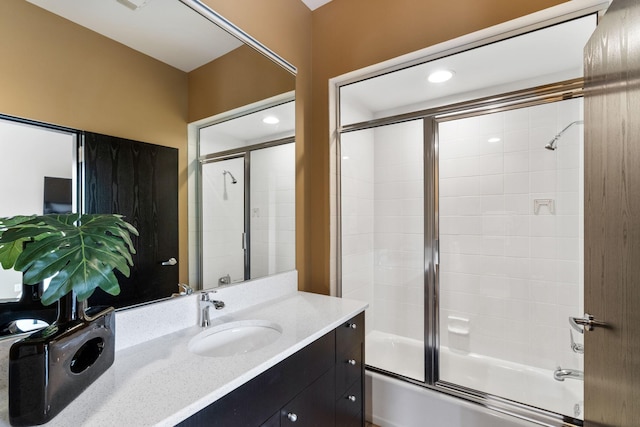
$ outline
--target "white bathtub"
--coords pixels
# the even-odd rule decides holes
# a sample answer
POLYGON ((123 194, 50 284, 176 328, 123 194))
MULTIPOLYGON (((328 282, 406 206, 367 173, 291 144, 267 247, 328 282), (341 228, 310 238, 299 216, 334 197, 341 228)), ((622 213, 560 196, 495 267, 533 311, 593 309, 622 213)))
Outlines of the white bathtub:
MULTIPOLYGON (((582 382, 574 380, 557 381, 553 379, 553 371, 534 368, 484 356, 456 354, 445 348, 440 348, 440 378, 449 382, 492 394, 581 419, 582 409, 582 382), (579 414, 575 412, 576 404, 579 414)), ((533 426, 538 425, 502 414, 448 395, 373 372, 367 371, 367 419, 383 427, 441 427, 484 427, 533 426)), ((366 336, 366 364, 418 380, 423 380, 424 367, 424 348, 422 342, 377 331, 373 331, 366 336)))

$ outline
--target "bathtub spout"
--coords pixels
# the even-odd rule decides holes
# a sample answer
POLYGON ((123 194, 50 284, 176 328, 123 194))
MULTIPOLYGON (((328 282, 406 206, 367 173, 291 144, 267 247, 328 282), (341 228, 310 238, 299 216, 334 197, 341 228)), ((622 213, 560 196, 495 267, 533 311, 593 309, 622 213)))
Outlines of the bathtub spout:
POLYGON ((558 381, 563 381, 567 378, 571 378, 580 380, 584 380, 584 375, 583 371, 572 369, 563 369, 559 366, 554 372, 554 379, 558 381))

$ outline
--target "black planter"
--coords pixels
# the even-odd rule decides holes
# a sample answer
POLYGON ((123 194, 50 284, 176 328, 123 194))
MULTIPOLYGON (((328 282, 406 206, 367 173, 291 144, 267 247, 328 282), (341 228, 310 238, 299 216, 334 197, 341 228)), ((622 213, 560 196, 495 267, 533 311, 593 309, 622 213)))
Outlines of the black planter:
POLYGON ((70 294, 59 300, 58 319, 51 325, 13 344, 10 350, 9 373, 9 413, 10 423, 15 426, 22 426, 46 423, 54 417, 113 364, 115 349, 115 318, 112 307, 96 307, 78 311, 75 296, 70 294))

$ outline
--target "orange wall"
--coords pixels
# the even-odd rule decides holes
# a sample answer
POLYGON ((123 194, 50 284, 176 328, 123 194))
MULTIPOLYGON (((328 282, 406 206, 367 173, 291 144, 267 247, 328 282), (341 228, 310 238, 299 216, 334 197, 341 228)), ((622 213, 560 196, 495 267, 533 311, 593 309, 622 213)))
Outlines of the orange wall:
POLYGON ((180 263, 180 281, 187 281, 187 149, 187 77, 185 73, 32 5, 24 0, 1 0, 0 5, 0 113, 59 125, 179 148, 179 231, 180 235, 179 258, 186 261, 180 263))

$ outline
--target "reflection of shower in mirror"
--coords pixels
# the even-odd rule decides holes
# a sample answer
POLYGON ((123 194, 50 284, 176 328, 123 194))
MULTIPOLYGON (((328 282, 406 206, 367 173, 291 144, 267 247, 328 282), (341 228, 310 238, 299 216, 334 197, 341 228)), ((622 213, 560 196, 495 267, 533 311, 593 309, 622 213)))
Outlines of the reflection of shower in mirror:
POLYGON ((237 182, 236 178, 235 178, 231 172, 227 170, 223 170, 223 178, 224 176, 223 185, 224 186, 223 193, 223 200, 228 200, 226 177, 227 173, 231 178, 231 184, 236 184, 237 182))
POLYGON ((230 171, 224 170, 223 173, 223 175, 227 175, 228 174, 231 178, 232 180, 231 183, 236 185, 237 181, 230 171))

